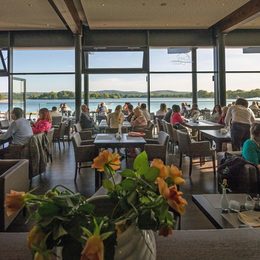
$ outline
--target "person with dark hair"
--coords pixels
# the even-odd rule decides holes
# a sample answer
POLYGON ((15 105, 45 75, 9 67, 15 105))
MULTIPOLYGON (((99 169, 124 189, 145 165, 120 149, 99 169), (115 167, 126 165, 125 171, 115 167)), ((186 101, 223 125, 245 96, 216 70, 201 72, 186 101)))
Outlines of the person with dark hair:
POLYGON ((200 114, 200 111, 198 107, 198 104, 194 103, 193 102, 192 107, 187 116, 187 118, 191 118, 192 119, 197 120, 200 114))
POLYGON ((6 140, 12 137, 12 144, 17 145, 23 145, 27 143, 32 135, 33 135, 32 129, 30 125, 29 121, 24 118, 23 117, 23 112, 21 108, 15 107, 11 112, 12 123, 10 125, 6 133, 0 135, 0 140, 6 140))
POLYGON ((52 122, 50 113, 48 109, 46 108, 41 108, 39 111, 39 117, 35 124, 32 125, 32 129, 34 134, 36 134, 44 132, 48 132, 50 130, 52 126, 52 122))
POLYGON ((251 139, 246 140, 243 146, 242 150, 242 154, 243 158, 252 163, 256 164, 260 171, 260 124, 258 123, 253 123, 251 127, 251 139))
POLYGON ((128 122, 131 122, 131 120, 134 115, 134 110, 133 112, 134 108, 132 104, 129 104, 128 107, 128 114, 127 118, 126 118, 128 122))
POLYGON ((143 116, 144 116, 147 122, 151 120, 151 117, 146 107, 146 104, 144 103, 143 102, 140 106, 141 111, 143 112, 143 116))
POLYGON ((243 145, 246 140, 250 138, 250 128, 251 124, 255 122, 255 117, 253 111, 249 108, 248 107, 248 102, 247 100, 242 98, 238 98, 233 106, 230 106, 227 112, 225 119, 225 125, 227 126, 231 125, 231 139, 232 147, 233 151, 239 151, 243 145))
POLYGON ((54 117, 61 116, 61 113, 58 112, 58 108, 55 106, 53 106, 50 113, 51 117, 54 117))
POLYGON ((172 109, 168 108, 168 112, 166 114, 163 119, 167 122, 170 123, 171 117, 173 110, 174 105, 173 104, 172 109))
POLYGON ((219 122, 220 119, 222 114, 222 109, 220 105, 215 105, 213 109, 212 113, 209 120, 213 122, 217 122, 215 123, 219 122))
POLYGON ((172 108, 172 114, 170 119, 170 123, 174 125, 175 126, 179 124, 183 123, 183 118, 181 117, 180 110, 180 106, 178 105, 173 105, 172 108))

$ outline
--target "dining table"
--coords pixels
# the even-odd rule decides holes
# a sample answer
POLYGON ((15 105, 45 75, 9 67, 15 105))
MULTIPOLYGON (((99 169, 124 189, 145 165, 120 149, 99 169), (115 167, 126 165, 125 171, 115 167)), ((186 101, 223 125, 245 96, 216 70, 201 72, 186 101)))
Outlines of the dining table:
MULTIPOLYGON (((101 123, 100 121, 98 128, 99 126, 100 131, 105 131, 108 127, 109 129, 109 127, 106 120, 104 118, 102 121, 101 119, 101 123)), ((124 120, 122 124, 122 128, 125 128, 130 129, 132 127, 130 122, 125 120, 124 120)))
POLYGON ((197 120, 187 119, 181 124, 187 127, 192 129, 193 130, 216 130, 220 129, 224 127, 222 124, 217 123, 206 120, 197 120))

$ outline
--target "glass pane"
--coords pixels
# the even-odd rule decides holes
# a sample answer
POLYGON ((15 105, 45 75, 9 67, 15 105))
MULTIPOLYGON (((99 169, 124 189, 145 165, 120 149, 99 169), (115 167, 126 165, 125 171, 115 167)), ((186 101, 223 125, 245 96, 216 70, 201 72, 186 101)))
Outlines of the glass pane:
POLYGON ((34 116, 37 114, 39 109, 45 107, 49 109, 56 105, 59 109, 61 103, 66 103, 70 108, 73 113, 75 109, 75 75, 24 75, 20 76, 26 80, 26 110, 27 114, 32 112, 34 116))
POLYGON ((151 48, 150 51, 150 70, 153 71, 191 71, 191 50, 188 48, 151 48))
POLYGON ((1 55, 2 53, 3 62, 1 58, 0 60, 0 70, 5 70, 5 67, 7 70, 8 66, 8 57, 7 53, 8 54, 7 50, 1 50, 1 55))
POLYGON ((214 67, 213 52, 213 48, 198 48, 197 51, 197 70, 200 71, 214 71, 214 67))
POLYGON ((25 103, 24 96, 25 90, 26 80, 25 80, 21 78, 15 78, 17 77, 13 78, 13 107, 18 107, 24 110, 25 110, 25 103))
POLYGON ((75 72, 75 52, 73 49, 53 50, 30 50, 14 49, 13 59, 14 69, 14 73, 33 72, 75 72))
POLYGON ((189 72, 188 74, 151 74, 151 107, 150 111, 155 112, 159 110, 161 103, 165 103, 169 109, 174 104, 180 105, 183 101, 184 102, 192 103, 192 76, 189 72))
POLYGON ((8 110, 8 77, 0 77, 0 120, 6 118, 8 110))
POLYGON ((198 73, 197 76, 197 83, 198 97, 198 101, 200 109, 205 109, 205 108, 209 109, 213 109, 214 105, 214 81, 212 81, 212 78, 213 74, 211 73, 198 73))
POLYGON ((226 48, 225 52, 226 56, 226 71, 259 71, 260 69, 260 53, 243 53, 243 48, 226 48))
POLYGON ((114 110, 117 105, 124 105, 125 102, 131 102, 135 107, 140 103, 147 103, 147 89, 146 74, 107 74, 105 75, 90 75, 89 78, 90 101, 89 104, 91 111, 96 111, 97 107, 100 102, 105 102, 108 109, 114 110))
MULTIPOLYGON (((143 66, 143 58, 144 54, 143 51, 122 51, 114 52, 116 51, 109 52, 105 52, 101 51, 103 52, 89 52, 89 68, 95 69, 102 68, 142 68, 143 66)), ((85 54, 87 55, 87 51, 85 54)))

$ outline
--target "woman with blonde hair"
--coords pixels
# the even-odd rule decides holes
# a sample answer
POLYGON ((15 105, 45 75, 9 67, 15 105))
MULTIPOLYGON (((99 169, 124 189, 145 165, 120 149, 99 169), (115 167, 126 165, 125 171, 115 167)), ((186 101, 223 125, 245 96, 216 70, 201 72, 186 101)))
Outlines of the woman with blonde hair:
POLYGON ((52 125, 52 122, 50 113, 48 109, 46 108, 41 108, 39 111, 39 117, 35 124, 32 125, 33 134, 39 134, 37 133, 47 132, 51 129, 52 125))
POLYGON ((138 127, 143 126, 143 127, 147 126, 147 121, 144 115, 143 114, 142 110, 138 107, 137 106, 134 110, 134 116, 132 118, 131 123, 132 127, 138 127))
POLYGON ((111 128, 118 128, 120 123, 121 124, 122 124, 124 120, 124 114, 122 112, 122 107, 121 105, 117 105, 114 112, 109 114, 108 113, 107 120, 108 126, 111 128))

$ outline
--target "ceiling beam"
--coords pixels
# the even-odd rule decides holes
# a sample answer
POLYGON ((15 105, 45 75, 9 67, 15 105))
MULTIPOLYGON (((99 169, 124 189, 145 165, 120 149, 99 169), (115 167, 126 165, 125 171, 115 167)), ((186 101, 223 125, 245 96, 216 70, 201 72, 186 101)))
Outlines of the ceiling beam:
POLYGON ((77 9, 74 4, 73 0, 48 0, 49 3, 52 7, 61 20, 68 30, 69 30, 74 34, 80 34, 82 33, 82 29, 81 22, 77 9))
POLYGON ((238 26, 254 19, 260 14, 260 1, 258 0, 251 0, 239 8, 216 23, 212 26, 210 27, 212 28, 219 32, 223 32, 224 33, 229 32, 237 28, 238 26))

